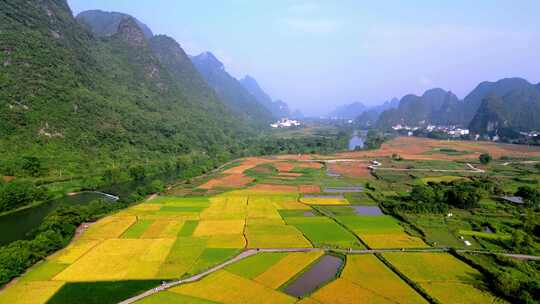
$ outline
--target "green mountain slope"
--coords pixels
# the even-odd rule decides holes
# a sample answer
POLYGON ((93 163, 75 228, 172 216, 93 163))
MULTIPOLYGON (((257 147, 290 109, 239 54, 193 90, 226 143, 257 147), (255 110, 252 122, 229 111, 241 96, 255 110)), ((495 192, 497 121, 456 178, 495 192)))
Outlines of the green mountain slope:
POLYGON ((172 162, 179 155, 227 155, 236 144, 236 138, 245 133, 238 121, 223 104, 212 97, 214 93, 208 89, 187 90, 193 84, 201 81, 200 76, 192 70, 178 71, 165 67, 155 54, 134 19, 124 19, 120 22, 118 33, 106 38, 96 38, 74 19, 65 0, 31 1, 8 0, 0 2, 0 61, 3 65, 0 75, 0 152, 3 156, 0 171, 9 176, 20 157, 26 155, 38 156, 50 170, 45 175, 60 177, 71 174, 93 172, 109 167, 127 166, 135 162, 172 162))
POLYGON ((384 111, 380 116, 377 125, 382 128, 388 128, 396 124, 401 124, 413 126, 432 123, 443 124, 453 124, 458 122, 459 116, 460 100, 451 92, 440 89, 432 89, 427 91, 421 96, 412 95, 407 95, 402 98, 397 108, 384 111))
POLYGON ((253 123, 262 127, 265 126, 274 119, 273 114, 251 94, 246 90, 238 80, 226 72, 223 64, 210 52, 206 52, 191 58, 196 68, 215 91, 222 101, 229 106, 234 113, 253 123))
MULTIPOLYGON (((106 12, 99 10, 91 10, 85 11, 77 15, 76 20, 88 27, 96 36, 111 36, 115 34, 121 21, 125 18, 130 17, 129 15, 117 12, 106 12)), ((137 24, 141 29, 148 40, 153 36, 151 29, 143 23, 135 18, 134 18, 137 24)))

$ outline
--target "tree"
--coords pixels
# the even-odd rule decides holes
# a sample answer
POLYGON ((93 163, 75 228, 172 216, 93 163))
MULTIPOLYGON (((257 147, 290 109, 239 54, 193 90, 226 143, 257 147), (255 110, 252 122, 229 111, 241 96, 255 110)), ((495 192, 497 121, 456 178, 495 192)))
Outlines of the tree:
POLYGON ((27 174, 31 176, 36 177, 40 176, 43 172, 43 168, 40 160, 36 157, 31 156, 27 156, 22 158, 22 160, 21 169, 27 174))
POLYGON ((450 205, 463 209, 469 209, 477 207, 478 204, 482 196, 478 188, 477 188, 472 185, 464 183, 459 184, 455 185, 448 189, 445 194, 445 201, 450 205))
POLYGON ((492 160, 492 156, 490 154, 486 153, 479 155, 479 160, 481 164, 485 165, 489 164, 492 160))
POLYGON ((540 191, 529 186, 523 186, 519 187, 515 194, 515 195, 523 198, 526 204, 532 207, 533 206, 537 206, 540 202, 540 191))
POLYGON ((129 176, 135 180, 143 180, 146 176, 146 171, 144 167, 142 166, 136 166, 129 168, 129 176))

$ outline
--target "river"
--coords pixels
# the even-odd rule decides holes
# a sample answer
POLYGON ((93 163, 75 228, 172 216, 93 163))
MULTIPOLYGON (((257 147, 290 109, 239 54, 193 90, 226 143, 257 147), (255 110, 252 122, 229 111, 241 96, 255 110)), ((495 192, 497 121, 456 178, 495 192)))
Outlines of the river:
POLYGON ((355 131, 349 141, 349 150, 353 151, 359 149, 363 149, 366 136, 367 136, 367 131, 355 131))
MULTIPOLYGON (((40 225, 45 217, 57 208, 63 204, 78 205, 86 204, 97 199, 104 199, 113 203, 115 202, 103 194, 95 192, 82 192, 72 196, 67 196, 46 202, 37 206, 5 215, 0 217, 0 245, 4 245, 17 240, 28 239, 29 233, 40 225)), ((98 189, 98 191, 118 196, 121 198, 128 196, 140 186, 145 185, 156 179, 160 179, 166 184, 170 183, 177 179, 178 172, 170 172, 168 173, 149 177, 141 181, 132 181, 108 186, 98 189)))

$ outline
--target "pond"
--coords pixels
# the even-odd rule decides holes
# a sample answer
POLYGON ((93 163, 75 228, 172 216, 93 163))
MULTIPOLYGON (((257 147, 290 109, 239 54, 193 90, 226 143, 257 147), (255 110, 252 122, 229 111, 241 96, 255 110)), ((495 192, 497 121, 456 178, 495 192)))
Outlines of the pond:
POLYGON ((0 217, 0 246, 17 240, 28 239, 29 233, 40 225, 45 217, 62 204, 77 205, 82 205, 98 199, 102 199, 113 202, 115 200, 106 194, 111 194, 120 198, 129 196, 132 193, 139 187, 150 183, 156 179, 160 179, 166 184, 170 183, 177 179, 178 172, 170 172, 164 174, 156 175, 140 181, 133 181, 107 186, 99 189, 95 192, 90 191, 78 193, 71 196, 65 196, 61 198, 49 201, 34 207, 8 214, 0 217))
POLYGON ((359 215, 368 215, 375 216, 384 215, 380 208, 377 206, 351 206, 356 212, 359 215))
POLYGON ((365 191, 363 190, 365 189, 361 186, 355 186, 351 187, 333 187, 325 188, 323 192, 330 193, 357 193, 365 191))
POLYGON ((360 149, 363 149, 365 144, 365 140, 367 133, 366 131, 355 131, 349 141, 348 148, 352 151, 360 149))
POLYGON ((299 298, 311 293, 323 285, 332 280, 336 277, 343 263, 342 259, 338 257, 329 255, 325 255, 320 259, 308 270, 287 286, 284 291, 290 295, 299 298))

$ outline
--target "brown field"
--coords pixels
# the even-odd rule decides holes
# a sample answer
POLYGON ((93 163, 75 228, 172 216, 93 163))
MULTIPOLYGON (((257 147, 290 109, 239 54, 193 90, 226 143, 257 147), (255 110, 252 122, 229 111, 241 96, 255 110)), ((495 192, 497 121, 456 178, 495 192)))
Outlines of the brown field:
POLYGON ((250 177, 246 176, 242 174, 233 174, 225 176, 218 178, 214 178, 197 188, 208 190, 220 187, 235 188, 242 187, 254 181, 254 179, 250 177))
POLYGON ((249 157, 251 158, 247 158, 243 159, 242 164, 224 171, 223 173, 228 174, 242 174, 247 170, 255 167, 261 164, 264 164, 272 161, 263 158, 249 157))
POLYGON ((298 188, 299 188, 299 192, 304 193, 320 193, 321 191, 320 186, 316 185, 299 185, 298 188))
POLYGON ((254 186, 249 188, 249 190, 255 191, 268 192, 298 192, 298 188, 296 186, 282 185, 262 184, 258 184, 254 186))
POLYGON ((413 137, 399 137, 383 144, 380 149, 372 151, 365 151, 347 152, 336 154, 340 157, 355 158, 365 158, 388 157, 395 153, 400 155, 406 159, 419 160, 456 160, 476 158, 482 153, 490 153, 493 157, 498 158, 502 156, 523 157, 540 156, 540 148, 521 145, 502 144, 489 142, 459 141, 444 141, 413 137), (462 151, 469 151, 469 154, 452 156, 441 153, 435 153, 431 155, 429 153, 442 148, 447 148, 462 151))
POLYGON ((15 176, 3 176, 2 178, 5 182, 9 182, 15 179, 15 176))
POLYGON ((285 172, 281 172, 283 173, 279 173, 278 176, 283 177, 299 177, 303 175, 304 174, 299 173, 285 172))
POLYGON ((370 171, 368 167, 369 164, 366 162, 338 162, 334 163, 329 163, 328 165, 330 172, 340 174, 349 177, 355 177, 360 178, 371 177, 370 171))
POLYGON ((298 166, 300 168, 314 169, 318 169, 322 168, 322 164, 318 162, 301 162, 303 163, 299 163, 298 166))
POLYGON ((297 164, 290 162, 278 162, 273 164, 276 169, 281 173, 285 172, 289 172, 295 168, 297 164))

